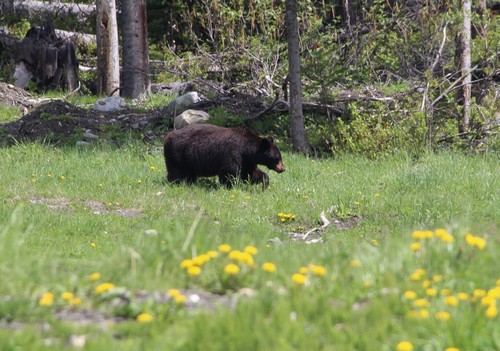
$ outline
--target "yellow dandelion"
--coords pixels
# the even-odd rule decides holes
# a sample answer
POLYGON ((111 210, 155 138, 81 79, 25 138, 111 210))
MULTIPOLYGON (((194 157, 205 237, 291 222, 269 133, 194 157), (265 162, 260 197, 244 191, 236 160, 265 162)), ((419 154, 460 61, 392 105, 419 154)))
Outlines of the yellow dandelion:
POLYGON ((141 184, 142 182, 141 178, 140 180, 139 178, 137 181, 138 184, 141 184))
POLYGON ((190 276, 199 276, 201 273, 201 268, 198 266, 197 266, 194 265, 188 268, 187 269, 187 274, 190 276))
POLYGON ((466 243, 470 246, 481 250, 485 248, 487 243, 485 239, 481 237, 477 236, 474 236, 469 233, 467 233, 465 237, 466 243))
POLYGON ((436 289, 432 288, 428 288, 427 290, 426 288, 426 295, 430 297, 432 297, 437 296, 438 292, 436 289))
POLYGON ((438 275, 434 275, 432 281, 433 279, 433 282, 437 283, 441 281, 442 281, 443 277, 443 275, 436 274, 438 275))
POLYGON ((107 282, 105 283, 99 284, 99 285, 95 287, 95 293, 98 294, 102 294, 116 287, 115 286, 115 285, 111 283, 107 282))
POLYGON ((92 248, 96 248, 96 243, 95 242, 91 242, 90 245, 92 248))
POLYGON ((361 261, 357 259, 354 259, 350 261, 350 266, 353 267, 360 267, 362 266, 362 262, 361 261))
POLYGON ((444 350, 447 351, 460 351, 460 349, 455 347, 448 347, 444 350))
POLYGON ((252 255, 256 255, 258 253, 258 249, 256 247, 252 246, 246 246, 244 249, 244 251, 252 255))
POLYGON ((446 296, 444 300, 444 302, 446 305, 454 307, 458 306, 459 302, 458 298, 454 296, 446 296))
POLYGON ((424 298, 419 298, 421 299, 417 299, 413 302, 413 306, 419 308, 424 308, 429 306, 429 301, 424 298))
POLYGON ((326 268, 322 266, 314 265, 310 265, 309 268, 312 274, 316 276, 325 276, 326 274, 326 268))
POLYGON ((373 280, 364 280, 362 284, 363 284, 363 287, 367 288, 373 286, 374 283, 373 280))
POLYGON ((409 290, 407 291, 405 291, 403 295, 405 299, 412 300, 413 300, 417 298, 417 293, 415 291, 409 290))
POLYGON ((193 261, 194 260, 189 259, 185 259, 180 263, 180 267, 184 269, 188 269, 193 266, 195 265, 193 261))
POLYGON ((439 238, 441 238, 445 236, 450 235, 446 229, 438 229, 435 231, 435 235, 439 238))
POLYGON ((441 290, 440 293, 443 296, 447 296, 451 295, 452 291, 450 289, 446 288, 445 288, 441 290))
POLYGON ((425 238, 425 234, 424 231, 418 230, 415 231, 411 234, 412 238, 416 240, 423 239, 425 238))
POLYGON ((452 243, 454 241, 454 237, 450 234, 446 235, 445 235, 439 238, 444 242, 447 243, 452 243))
POLYGON ((224 271, 227 275, 233 276, 238 274, 240 272, 240 268, 235 264, 229 264, 225 266, 224 271))
POLYGON ((429 313, 427 309, 419 309, 417 310, 412 310, 407 312, 406 317, 412 319, 425 319, 429 318, 429 313))
POLYGON ((173 297, 173 298, 176 304, 184 304, 187 299, 188 298, 184 295, 180 294, 173 297))
POLYGON ((489 290, 488 289, 487 296, 495 297, 493 298, 497 299, 500 299, 500 287, 496 287, 489 290))
POLYGON ((477 298, 485 296, 487 294, 486 290, 482 289, 475 289, 473 292, 473 297, 477 298))
POLYGON ((192 259, 194 265, 201 266, 207 262, 210 261, 210 256, 207 255, 207 254, 204 254, 197 256, 192 259))
POLYGON ((468 300, 469 296, 467 293, 463 292, 459 292, 457 295, 457 297, 459 300, 464 301, 468 300))
POLYGON ((429 288, 432 284, 432 281, 431 281, 427 279, 422 282, 422 287, 425 289, 429 288))
POLYGON ((229 259, 236 261, 241 261, 243 253, 241 251, 237 250, 232 250, 228 255, 229 259))
POLYGON ((180 290, 176 289, 170 289, 167 291, 167 295, 170 297, 174 297, 180 295, 181 295, 181 294, 180 290))
POLYGON ((254 259, 252 255, 250 253, 246 252, 242 252, 239 262, 244 264, 248 266, 253 266, 254 264, 254 259))
POLYGON ((421 250, 422 246, 420 242, 415 242, 410 245, 410 250, 413 251, 417 251, 421 250))
POLYGON ((231 250, 231 246, 227 244, 222 244, 221 246, 220 244, 218 248, 220 252, 225 253, 229 253, 231 250))
POLYGON ((496 280, 496 286, 499 286, 500 288, 500 278, 496 280))
POLYGON ((308 273, 309 269, 309 267, 305 266, 303 266, 299 268, 299 273, 305 275, 308 273))
POLYGON ((379 244, 378 240, 374 239, 371 241, 371 242, 373 246, 378 246, 379 244))
POLYGON ((296 273, 292 275, 292 280, 295 284, 300 286, 305 284, 306 282, 306 276, 302 274, 298 273, 296 273))
POLYGON ((101 278, 101 274, 97 272, 95 272, 89 275, 90 282, 91 281, 95 281, 100 279, 101 278))
POLYGON ((65 176, 63 175, 61 175, 60 178, 61 180, 65 180, 65 176))
POLYGON ((451 318, 451 314, 449 312, 445 311, 440 311, 435 314, 435 318, 438 320, 445 321, 449 320, 451 318))
POLYGON ((265 272, 272 273, 276 272, 277 267, 276 266, 274 263, 267 262, 262 265, 262 268, 265 272))
POLYGON ((152 171, 156 170, 156 167, 154 166, 150 166, 150 170, 152 171))
POLYGON ((71 306, 77 306, 81 304, 82 303, 82 299, 79 297, 74 297, 68 301, 68 304, 71 306))
POLYGON ((434 232, 429 230, 426 231, 425 230, 423 235, 425 239, 430 239, 434 237, 434 232))
POLYGON ((66 301, 71 300, 74 296, 75 295, 71 292, 65 292, 61 293, 61 298, 66 301))
POLYGON ((206 253, 210 258, 216 258, 218 256, 218 252, 214 250, 211 250, 206 253))
POLYGON ((488 319, 493 319, 497 317, 498 315, 498 310, 496 304, 491 304, 487 309, 485 313, 486 317, 490 318, 488 319))
POLYGON ((42 306, 51 306, 53 303, 54 298, 54 294, 49 292, 46 292, 42 294, 39 300, 39 305, 42 306))
POLYGON ((147 323, 152 322, 154 318, 153 317, 151 314, 147 313, 140 313, 136 318, 137 322, 142 323, 147 323))
POLYGON ((481 301, 481 305, 486 307, 491 306, 491 305, 496 303, 496 299, 492 296, 487 295, 483 297, 482 297, 481 301))
POLYGON ((413 345, 408 341, 400 341, 396 346, 396 350, 399 351, 413 351, 413 345))

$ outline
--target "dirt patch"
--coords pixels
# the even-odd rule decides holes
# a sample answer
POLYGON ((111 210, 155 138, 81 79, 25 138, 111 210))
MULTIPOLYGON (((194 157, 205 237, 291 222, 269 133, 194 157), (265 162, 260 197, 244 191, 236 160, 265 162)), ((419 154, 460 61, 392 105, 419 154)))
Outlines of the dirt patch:
MULTIPOLYGON (((167 114, 161 109, 152 110, 145 113, 139 113, 130 109, 124 109, 119 111, 109 112, 96 111, 90 108, 83 108, 58 100, 54 100, 41 105, 18 120, 13 122, 0 124, 4 135, 4 143, 11 144, 16 141, 31 141, 40 140, 56 144, 71 141, 89 142, 93 139, 101 138, 108 139, 122 138, 129 132, 143 133, 148 129, 152 130, 159 126, 163 125, 163 119, 167 114)), ((146 133, 145 137, 154 137, 153 133, 146 133)))
POLYGON ((289 232, 287 233, 291 239, 295 241, 300 241, 309 244, 319 243, 323 242, 322 232, 327 228, 334 227, 340 230, 345 230, 350 229, 359 224, 361 217, 354 215, 344 218, 337 218, 333 217, 329 221, 325 216, 323 212, 320 217, 322 224, 321 226, 308 228, 302 227, 300 231, 289 232))
MULTIPOLYGON (((143 109, 127 107, 118 111, 106 112, 95 110, 91 106, 85 107, 76 106, 61 100, 44 99, 37 101, 28 93, 23 90, 4 83, 0 83, 0 98, 11 105, 22 107, 24 115, 18 121, 0 123, 0 144, 11 145, 18 141, 33 141, 37 140, 53 144, 78 144, 82 145, 95 139, 102 139, 119 142, 131 133, 135 133, 146 141, 160 140, 173 124, 174 115, 168 112, 166 106, 150 109, 143 109), (34 108, 32 111, 28 113, 28 108, 34 108)), ((190 108, 207 112, 217 106, 223 106, 230 112, 243 118, 250 118, 265 109, 263 102, 257 97, 230 91, 210 100, 204 99, 190 108)), ((202 95, 206 88, 198 87, 202 95)), ((183 110, 179 110, 176 114, 180 114, 183 110)))
MULTIPOLYGON (((74 212, 76 208, 86 208, 96 215, 104 215, 111 214, 131 218, 139 217, 143 215, 142 210, 135 208, 122 208, 113 204, 110 204, 102 202, 89 200, 73 200, 65 198, 55 198, 33 197, 29 197, 27 200, 31 203, 44 205, 48 208, 55 211, 59 211, 74 212)), ((16 197, 15 200, 21 200, 21 197, 16 197)))
POLYGON ((3 105, 8 106, 17 106, 22 109, 23 113, 27 113, 29 108, 31 108, 37 104, 37 103, 33 96, 24 90, 16 87, 10 84, 2 83, 0 81, 0 101, 3 105))

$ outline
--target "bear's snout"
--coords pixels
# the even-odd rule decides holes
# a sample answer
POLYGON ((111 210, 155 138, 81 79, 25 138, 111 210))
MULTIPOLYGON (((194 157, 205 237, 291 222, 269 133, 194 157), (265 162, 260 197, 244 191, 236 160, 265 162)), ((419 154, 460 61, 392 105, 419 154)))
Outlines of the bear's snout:
POLYGON ((285 167, 283 161, 280 161, 276 166, 274 169, 277 173, 281 173, 285 171, 285 167))

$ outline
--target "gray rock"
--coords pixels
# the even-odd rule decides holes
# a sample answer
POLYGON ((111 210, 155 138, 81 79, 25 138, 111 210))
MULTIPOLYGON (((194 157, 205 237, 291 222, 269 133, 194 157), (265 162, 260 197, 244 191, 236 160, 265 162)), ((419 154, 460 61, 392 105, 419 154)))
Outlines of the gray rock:
POLYGON ((167 106, 167 112, 171 113, 175 113, 175 112, 183 109, 184 108, 188 108, 201 100, 197 92, 190 92, 185 94, 178 97, 167 106))
POLYGON ((149 229, 147 230, 143 233, 147 236, 157 236, 158 234, 157 230, 153 229, 149 229))
POLYGON ((192 110, 190 109, 185 111, 174 119, 174 129, 180 129, 189 125, 207 122, 210 118, 210 116, 207 112, 199 110, 192 110))
POLYGON ((83 134, 83 138, 88 139, 98 139, 98 136, 94 134, 89 131, 85 131, 83 134))
POLYGON ((108 97, 100 99, 93 105, 94 110, 103 111, 115 111, 123 109, 126 105, 125 99, 121 97, 117 96, 111 96, 113 97, 108 97))

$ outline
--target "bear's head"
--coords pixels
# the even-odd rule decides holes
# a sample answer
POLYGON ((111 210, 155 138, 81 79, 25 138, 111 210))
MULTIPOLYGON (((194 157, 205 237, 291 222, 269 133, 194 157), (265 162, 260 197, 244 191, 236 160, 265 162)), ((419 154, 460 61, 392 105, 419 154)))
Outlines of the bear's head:
POLYGON ((274 139, 270 136, 269 137, 261 139, 259 147, 259 158, 258 163, 264 165, 270 169, 276 171, 277 173, 281 173, 285 171, 285 167, 282 158, 281 154, 278 148, 274 143, 274 139))

